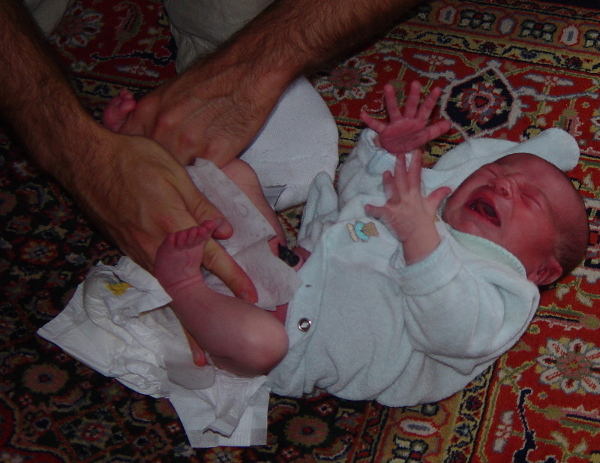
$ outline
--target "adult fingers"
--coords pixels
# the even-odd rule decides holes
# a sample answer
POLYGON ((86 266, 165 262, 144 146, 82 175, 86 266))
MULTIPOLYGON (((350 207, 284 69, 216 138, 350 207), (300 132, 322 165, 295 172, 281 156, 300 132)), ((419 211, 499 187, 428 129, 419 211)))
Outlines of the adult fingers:
MULTIPOLYGON (((220 245, 211 239, 207 243, 203 257, 203 266, 222 280, 233 292, 237 296, 250 302, 256 302, 257 298, 256 290, 249 277, 242 269, 220 245)), ((180 189, 187 208, 193 212, 194 219, 199 223, 210 219, 214 220, 217 226, 212 236, 217 239, 227 239, 232 235, 233 229, 222 213, 193 185, 184 182, 180 189)))
POLYGON ((257 291, 249 277, 244 271, 222 247, 215 241, 211 239, 206 244, 202 263, 205 268, 214 274, 226 284, 236 296, 250 303, 256 303, 258 299, 257 291))

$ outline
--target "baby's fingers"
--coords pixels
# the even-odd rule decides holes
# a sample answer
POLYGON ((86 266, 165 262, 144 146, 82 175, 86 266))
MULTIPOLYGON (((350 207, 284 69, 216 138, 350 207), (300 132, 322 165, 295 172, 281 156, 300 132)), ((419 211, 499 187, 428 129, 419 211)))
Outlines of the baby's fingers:
POLYGON ((386 110, 388 114, 390 121, 400 120, 402 117, 398 104, 396 92, 394 88, 391 84, 386 84, 384 87, 384 98, 386 110))
POLYGON ((360 113, 360 118, 369 128, 378 133, 382 132, 387 126, 387 123, 383 121, 374 118, 362 110, 360 113))
POLYGON ((416 80, 411 82, 409 93, 406 100, 404 108, 404 117, 408 119, 414 119, 419 111, 419 105, 421 88, 421 84, 416 80))
POLYGON ((445 119, 437 122, 433 124, 427 128, 427 134, 428 142, 435 139, 449 130, 451 126, 451 122, 445 119))
POLYGON ((442 92, 441 88, 435 87, 428 95, 423 102, 418 108, 416 115, 417 118, 423 120, 428 120, 430 117, 436 104, 438 99, 442 92))
POLYGON ((407 183, 409 188, 418 188, 420 192, 421 182, 422 156, 422 150, 413 150, 411 159, 408 168, 407 177, 407 183))
MULTIPOLYGON (((396 160, 394 168, 394 173, 393 178, 394 186, 397 190, 399 195, 404 193, 410 188, 411 184, 409 173, 410 169, 410 164, 407 168, 406 158, 406 154, 400 154, 396 156, 396 160)), ((384 189, 385 187, 385 178, 384 176, 384 189)))
POLYGON ((385 171, 382 177, 382 182, 385 195, 387 201, 396 202, 400 200, 401 194, 397 186, 402 186, 402 179, 400 179, 400 185, 398 182, 398 176, 393 176, 391 172, 385 171))
POLYGON ((364 208, 365 213, 369 216, 373 217, 377 219, 380 219, 384 217, 386 209, 382 207, 379 207, 368 204, 366 204, 364 208))
POLYGON ((451 194, 452 190, 448 187, 440 187, 428 195, 427 199, 430 204, 434 210, 438 210, 443 200, 451 194))

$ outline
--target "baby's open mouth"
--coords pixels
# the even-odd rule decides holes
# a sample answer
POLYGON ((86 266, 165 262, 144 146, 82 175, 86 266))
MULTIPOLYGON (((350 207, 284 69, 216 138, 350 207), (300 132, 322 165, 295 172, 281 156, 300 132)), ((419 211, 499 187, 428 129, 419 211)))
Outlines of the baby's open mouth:
POLYGON ((477 198, 468 205, 469 208, 474 211, 481 215, 487 220, 493 224, 493 225, 500 226, 501 222, 499 217, 493 205, 483 198, 477 198))

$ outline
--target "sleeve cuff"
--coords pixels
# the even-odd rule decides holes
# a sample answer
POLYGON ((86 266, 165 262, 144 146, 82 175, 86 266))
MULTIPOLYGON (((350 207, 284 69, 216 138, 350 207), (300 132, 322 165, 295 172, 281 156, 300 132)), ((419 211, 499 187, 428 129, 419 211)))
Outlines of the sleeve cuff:
POLYGON ((409 266, 405 266, 401 246, 397 250, 392 257, 390 264, 395 271, 396 282, 399 284, 405 294, 412 296, 419 296, 431 293, 447 285, 453 280, 460 270, 460 260, 454 256, 454 252, 447 236, 442 235, 440 245, 428 256, 422 260, 409 266))

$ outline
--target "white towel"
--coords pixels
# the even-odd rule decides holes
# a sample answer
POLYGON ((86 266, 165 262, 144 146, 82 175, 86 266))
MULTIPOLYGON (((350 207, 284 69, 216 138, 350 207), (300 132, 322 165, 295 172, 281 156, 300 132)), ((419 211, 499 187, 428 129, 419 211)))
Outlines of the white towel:
POLYGON ((336 124, 326 104, 308 80, 302 77, 298 79, 286 90, 261 131, 241 157, 253 167, 268 197, 270 187, 283 186, 283 191, 274 204, 276 211, 305 202, 310 185, 318 173, 322 171, 326 172, 333 178, 338 162, 338 133, 336 124))
POLYGON ((177 70, 180 74, 201 58, 213 51, 222 43, 264 9, 273 0, 164 0, 164 6, 169 18, 170 28, 177 45, 177 70))

